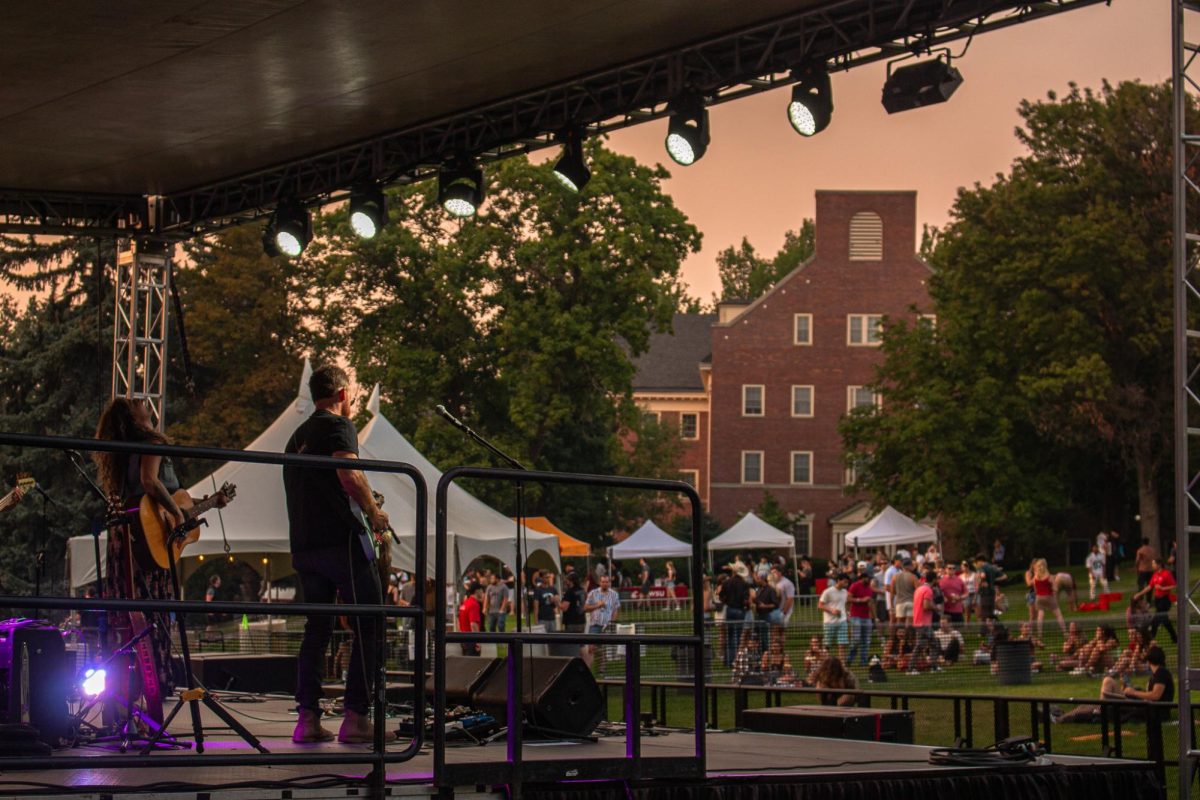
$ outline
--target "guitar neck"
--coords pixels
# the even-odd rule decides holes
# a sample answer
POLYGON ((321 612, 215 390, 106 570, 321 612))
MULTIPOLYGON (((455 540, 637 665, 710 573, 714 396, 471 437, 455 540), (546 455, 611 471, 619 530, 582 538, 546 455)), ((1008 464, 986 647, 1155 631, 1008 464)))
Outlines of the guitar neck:
POLYGON ((190 516, 194 517, 204 513, 216 506, 222 497, 218 493, 196 503, 189 511, 190 516))

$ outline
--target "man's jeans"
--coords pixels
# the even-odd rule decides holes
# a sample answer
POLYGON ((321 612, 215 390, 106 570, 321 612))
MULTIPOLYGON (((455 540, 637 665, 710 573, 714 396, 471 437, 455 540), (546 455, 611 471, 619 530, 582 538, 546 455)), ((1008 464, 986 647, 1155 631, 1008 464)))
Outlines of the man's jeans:
POLYGON ((490 612, 487 614, 486 629, 489 632, 505 632, 507 613, 503 612, 490 612))
POLYGON ((851 617, 849 621, 850 625, 850 647, 847 660, 847 666, 854 664, 856 654, 860 654, 860 664, 864 666, 867 664, 870 645, 870 639, 873 625, 871 618, 863 618, 851 617))
POLYGON ((746 610, 726 606, 725 666, 731 667, 735 661, 741 636, 743 632, 746 610))

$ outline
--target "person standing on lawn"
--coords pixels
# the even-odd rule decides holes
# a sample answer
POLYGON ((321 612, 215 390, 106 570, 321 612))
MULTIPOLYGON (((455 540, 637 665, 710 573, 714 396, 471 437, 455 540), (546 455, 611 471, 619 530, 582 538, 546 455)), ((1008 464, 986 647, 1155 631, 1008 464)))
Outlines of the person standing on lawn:
MULTIPOLYGON (((1090 553, 1085 562, 1089 578, 1089 600, 1096 600, 1096 589, 1099 585, 1102 593, 1108 593, 1109 586, 1105 570, 1105 557, 1098 544, 1093 544, 1090 553)), ((1139 589, 1144 588, 1144 584, 1141 584, 1139 579, 1139 589)))
POLYGON ((1173 642, 1177 642, 1177 635, 1170 618, 1170 612, 1172 607, 1173 591, 1177 584, 1174 576, 1171 570, 1167 569, 1160 559, 1154 559, 1152 563, 1154 571, 1145 588, 1133 595, 1134 600, 1150 593, 1153 599, 1154 617, 1150 624, 1150 639, 1155 638, 1160 626, 1165 627, 1173 642))
POLYGON ((1151 546, 1149 537, 1143 537, 1141 547, 1135 552, 1135 570, 1137 574, 1137 590, 1141 591, 1145 588, 1154 573, 1153 562, 1159 558, 1159 553, 1151 546))
POLYGON ((1000 584, 1008 581, 1008 576, 996 565, 988 562, 986 555, 980 551, 975 557, 976 570, 978 578, 979 615, 982 634, 985 621, 995 617, 996 597, 1000 584))
POLYGON ((844 658, 848 636, 848 628, 846 612, 847 591, 850 581, 849 576, 840 572, 835 578, 835 582, 824 590, 818 601, 818 609, 823 612, 824 634, 824 646, 832 652, 832 646, 837 645, 839 658, 844 658))
POLYGON ((862 667, 867 665, 871 639, 874 592, 871 587, 872 579, 869 573, 865 570, 858 575, 857 580, 848 587, 847 594, 847 601, 849 612, 850 636, 850 647, 846 666, 854 666, 856 654, 862 667))

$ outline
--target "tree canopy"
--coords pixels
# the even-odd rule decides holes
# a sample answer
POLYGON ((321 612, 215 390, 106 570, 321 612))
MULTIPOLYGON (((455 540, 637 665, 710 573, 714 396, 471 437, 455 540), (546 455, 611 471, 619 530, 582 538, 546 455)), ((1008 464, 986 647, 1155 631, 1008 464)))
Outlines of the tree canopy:
MULTIPOLYGON (((1065 96, 1021 103, 1018 137, 1027 152, 991 185, 959 190, 948 227, 929 240, 936 325, 888 324, 884 338, 884 361, 875 387, 883 394, 883 409, 855 412, 842 426, 849 459, 857 465, 858 484, 877 499, 917 513, 935 513, 981 539, 1000 532, 1028 538, 1056 529, 1085 502, 1094 502, 1097 482, 1107 484, 1105 494, 1125 495, 1127 482, 1134 487, 1142 534, 1158 541, 1162 487, 1169 486, 1172 394, 1171 373, 1171 87, 1106 83, 1098 93, 1073 87, 1065 96)), ((1131 524, 1132 513, 1124 513, 1110 524, 1131 524)))
POLYGON ((716 260, 721 286, 721 296, 712 298, 714 305, 722 301, 735 300, 753 300, 764 294, 779 281, 811 256, 815 246, 815 222, 810 218, 805 218, 799 230, 790 230, 785 233, 785 241, 774 257, 770 259, 760 256, 748 239, 744 237, 739 247, 730 246, 720 252, 716 260))

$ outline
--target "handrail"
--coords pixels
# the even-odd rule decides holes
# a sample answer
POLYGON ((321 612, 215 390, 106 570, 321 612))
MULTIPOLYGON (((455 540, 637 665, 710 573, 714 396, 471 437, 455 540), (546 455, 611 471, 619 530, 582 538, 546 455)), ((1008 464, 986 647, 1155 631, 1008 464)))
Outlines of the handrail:
MULTIPOLYGON (((403 474, 413 481, 415 498, 414 523, 415 576, 419 589, 410 607, 306 604, 201 603, 177 600, 70 599, 49 597, 0 597, 0 603, 11 602, 10 608, 59 609, 85 606, 97 610, 144 610, 184 613, 226 612, 235 613, 260 613, 266 605, 273 615, 321 615, 378 616, 375 694, 373 701, 375 714, 372 752, 205 754, 201 763, 193 756, 158 754, 151 758, 136 756, 106 756, 103 764, 118 767, 227 766, 306 764, 373 764, 373 769, 368 778, 378 797, 382 795, 386 779, 386 764, 407 761, 418 755, 424 743, 424 725, 415 724, 413 737, 402 751, 389 753, 385 746, 386 676, 386 618, 410 618, 418 620, 415 629, 420 632, 429 609, 424 608, 428 554, 427 550, 428 486, 421 471, 410 463, 398 462, 149 443, 133 443, 75 437, 24 434, 0 431, 0 446, 157 455, 248 463, 403 474)), ((0 757, 0 765, 53 769, 93 768, 99 765, 95 757, 60 756, 48 758, 0 757)), ((425 719, 425 692, 413 691, 414 720, 425 719)), ((425 646, 414 647, 414 675, 425 675, 425 646)))
MULTIPOLYGON (((536 642, 639 645, 625 647, 626 670, 625 695, 626 759, 632 763, 635 779, 641 764, 639 704, 640 693, 639 646, 646 643, 685 645, 692 648, 695 670, 692 684, 694 704, 694 761, 698 774, 704 775, 706 758, 706 725, 704 659, 704 618, 700 604, 692 603, 692 634, 688 636, 585 634, 483 633, 446 632, 444 624, 435 627, 434 710, 434 783, 439 786, 447 786, 444 736, 440 735, 445 727, 445 673, 446 643, 455 641, 508 643, 508 689, 507 717, 508 739, 508 782, 518 788, 523 780, 520 759, 521 733, 521 706, 523 673, 521 651, 524 644, 536 642)), ((703 581, 704 548, 701 534, 701 501, 695 489, 683 481, 674 481, 507 469, 458 467, 444 472, 436 488, 435 573, 439 586, 444 582, 447 568, 448 492, 450 486, 459 478, 482 478, 518 483, 551 483, 645 490, 683 494, 691 505, 692 529, 691 586, 700 587, 703 581)), ((438 591, 435 600, 435 617, 443 621, 447 612, 445 593, 438 591)))

